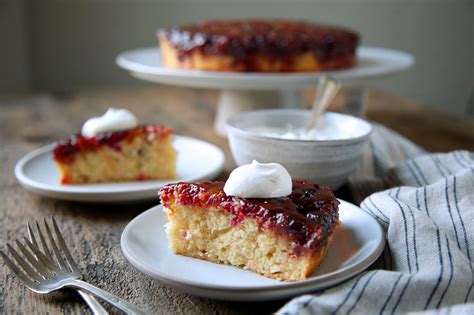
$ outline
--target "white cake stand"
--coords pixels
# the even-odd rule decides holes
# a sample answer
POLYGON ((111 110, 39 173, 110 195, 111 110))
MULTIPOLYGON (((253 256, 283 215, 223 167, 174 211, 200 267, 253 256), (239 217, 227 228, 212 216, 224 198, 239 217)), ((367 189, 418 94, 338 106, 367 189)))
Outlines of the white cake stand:
MULTIPOLYGON (((316 86, 318 77, 323 76, 330 76, 338 79, 347 84, 351 84, 365 80, 391 75, 407 69, 414 64, 414 57, 407 53, 383 48, 365 47, 359 48, 357 52, 357 64, 353 69, 323 72, 295 73, 243 73, 166 69, 161 62, 159 47, 153 47, 127 51, 119 54, 116 59, 117 65, 126 70, 133 76, 143 80, 164 84, 197 88, 203 88, 220 89, 220 94, 215 122, 215 129, 218 134, 225 136, 225 123, 226 119, 236 113, 259 108, 272 107, 293 107, 302 106, 302 91, 307 88, 316 86)), ((360 108, 363 103, 363 94, 359 88, 353 91, 352 102, 354 102, 354 94, 360 108)))

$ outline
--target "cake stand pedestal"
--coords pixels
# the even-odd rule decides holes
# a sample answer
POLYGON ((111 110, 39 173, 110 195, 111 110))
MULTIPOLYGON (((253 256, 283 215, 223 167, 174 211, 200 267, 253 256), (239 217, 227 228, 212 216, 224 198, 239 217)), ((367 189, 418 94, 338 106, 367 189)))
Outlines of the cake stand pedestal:
MULTIPOLYGON (((164 84, 196 88, 219 89, 220 93, 214 126, 217 133, 222 136, 226 136, 225 123, 228 117, 243 111, 274 107, 303 107, 303 93, 304 89, 317 86, 319 76, 331 76, 341 81, 345 84, 359 83, 371 79, 395 74, 411 67, 414 63, 413 56, 404 52, 381 48, 367 47, 360 47, 357 52, 357 65, 350 69, 324 72, 286 73, 242 73, 222 72, 170 69, 162 66, 159 47, 150 47, 123 52, 117 56, 116 61, 118 66, 128 71, 133 76, 139 79, 164 84)), ((363 88, 355 86, 347 89, 346 100, 346 112, 359 116, 364 116, 366 92, 363 88)))
POLYGON ((214 128, 217 133, 222 136, 226 136, 226 120, 238 113, 252 110, 279 107, 301 107, 304 105, 303 98, 303 91, 290 90, 268 91, 234 90, 226 89, 220 91, 217 105, 217 109, 214 124, 214 128))

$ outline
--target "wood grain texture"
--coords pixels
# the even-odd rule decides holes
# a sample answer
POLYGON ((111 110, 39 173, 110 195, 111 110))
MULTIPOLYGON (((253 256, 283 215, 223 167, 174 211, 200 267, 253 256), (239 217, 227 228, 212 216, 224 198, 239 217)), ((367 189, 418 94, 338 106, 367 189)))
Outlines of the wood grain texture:
MULTIPOLYGON (((173 128, 175 133, 198 138, 214 143, 224 149, 227 158, 224 172, 219 177, 223 180, 234 166, 226 140, 218 137, 212 130, 217 94, 213 91, 160 87, 135 89, 106 89, 74 93, 42 94, 0 98, 0 248, 5 249, 6 242, 26 235, 25 226, 26 222, 54 215, 83 271, 85 280, 129 300, 151 313, 171 314, 245 314, 277 311, 286 301, 277 301, 261 303, 242 303, 217 301, 194 297, 163 285, 140 273, 127 263, 121 252, 119 242, 122 231, 128 222, 134 217, 157 203, 121 205, 98 205, 61 201, 40 197, 26 191, 17 184, 13 175, 14 165, 20 157, 34 149, 76 132, 87 118, 103 113, 109 106, 128 108, 133 111, 142 122, 154 122, 163 123, 173 128)), ((402 133, 429 150, 444 151, 455 149, 474 150, 474 120, 466 118, 452 116, 427 109, 410 101, 378 92, 370 92, 368 118, 382 123, 402 133)), ((76 293, 67 291, 44 295, 35 294, 23 287, 2 262, 0 266, 0 313, 19 314, 42 314, 51 313, 86 314, 90 312, 76 293)), ((340 110, 340 98, 332 109, 340 110)))

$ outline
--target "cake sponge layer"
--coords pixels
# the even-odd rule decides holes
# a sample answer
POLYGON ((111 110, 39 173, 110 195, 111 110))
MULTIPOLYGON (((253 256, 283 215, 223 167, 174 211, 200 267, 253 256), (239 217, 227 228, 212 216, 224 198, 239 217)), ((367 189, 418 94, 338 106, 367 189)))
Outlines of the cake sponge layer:
POLYGON ((329 242, 313 251, 301 251, 301 248, 286 235, 278 233, 277 230, 261 230, 255 220, 248 218, 237 224, 233 223, 233 215, 216 207, 206 208, 172 204, 165 208, 168 220, 166 230, 172 250, 177 254, 188 256, 217 263, 227 264, 250 270, 267 277, 282 281, 294 281, 307 278, 321 262, 325 255, 326 249, 329 242))

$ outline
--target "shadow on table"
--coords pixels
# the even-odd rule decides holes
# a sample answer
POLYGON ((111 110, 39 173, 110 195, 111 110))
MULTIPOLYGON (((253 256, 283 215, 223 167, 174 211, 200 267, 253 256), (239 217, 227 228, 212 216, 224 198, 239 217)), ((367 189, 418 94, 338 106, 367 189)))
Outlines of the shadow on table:
POLYGON ((222 308, 225 308, 229 313, 244 314, 268 314, 277 312, 280 308, 284 306, 289 300, 273 300, 275 301, 257 302, 233 302, 215 301, 216 304, 221 304, 222 308))
POLYGON ((136 203, 107 204, 87 203, 64 201, 41 197, 37 197, 39 201, 38 203, 38 217, 42 216, 47 217, 53 216, 57 217, 68 218, 87 221, 93 219, 98 219, 107 221, 111 223, 129 221, 141 213, 159 204, 159 200, 151 201, 136 203))

